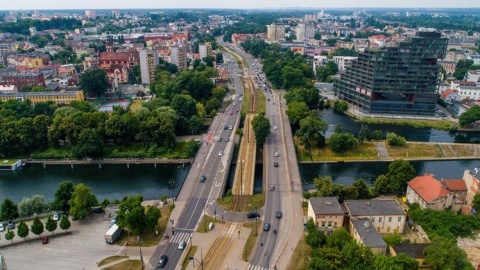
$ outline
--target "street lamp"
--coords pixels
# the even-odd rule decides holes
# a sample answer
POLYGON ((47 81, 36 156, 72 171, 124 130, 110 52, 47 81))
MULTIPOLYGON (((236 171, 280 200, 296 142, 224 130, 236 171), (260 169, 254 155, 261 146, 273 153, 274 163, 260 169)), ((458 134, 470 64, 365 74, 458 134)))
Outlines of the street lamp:
POLYGON ((137 236, 137 242, 139 243, 140 253, 141 269, 144 269, 143 259, 141 247, 142 245, 142 241, 140 237, 141 236, 137 236))
POLYGON ((175 196, 174 195, 175 181, 173 179, 169 179, 170 189, 171 187, 172 192, 172 199, 175 200, 173 199, 175 196))
POLYGON ((241 165, 241 177, 240 182, 241 180, 241 187, 240 194, 242 197, 243 193, 243 172, 244 164, 245 160, 242 160, 241 165))

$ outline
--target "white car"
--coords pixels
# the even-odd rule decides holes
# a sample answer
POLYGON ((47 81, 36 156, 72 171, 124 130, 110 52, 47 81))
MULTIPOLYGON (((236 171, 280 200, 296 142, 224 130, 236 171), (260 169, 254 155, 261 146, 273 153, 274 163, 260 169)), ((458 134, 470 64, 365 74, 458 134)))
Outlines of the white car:
POLYGON ((274 157, 279 157, 279 153, 277 152, 276 151, 274 155, 276 156, 274 157))
POLYGON ((179 250, 181 250, 185 249, 186 245, 186 241, 184 241, 180 243, 178 247, 179 250))
POLYGON ((60 217, 59 219, 59 215, 58 212, 54 212, 53 216, 53 220, 55 221, 59 221, 60 217))
POLYGON ((5 230, 5 228, 3 223, 0 223, 0 232, 6 231, 5 230))
POLYGON ((221 151, 217 154, 220 156, 223 156, 223 151, 221 151))

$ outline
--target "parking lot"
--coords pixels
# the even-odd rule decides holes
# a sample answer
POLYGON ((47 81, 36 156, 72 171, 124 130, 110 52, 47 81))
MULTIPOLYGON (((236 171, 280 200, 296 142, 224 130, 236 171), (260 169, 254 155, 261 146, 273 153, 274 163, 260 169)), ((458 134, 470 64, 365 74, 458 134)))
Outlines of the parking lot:
MULTIPOLYGON (((71 227, 68 231, 72 233, 65 235, 54 236, 62 231, 58 226, 52 238, 51 233, 45 230, 42 236, 48 235, 50 238, 49 244, 42 244, 41 240, 37 236, 30 232, 26 242, 16 234, 13 246, 9 241, 5 240, 5 232, 1 232, 0 251, 3 255, 8 269, 10 270, 37 269, 41 270, 67 269, 97 269, 97 263, 106 257, 114 255, 119 251, 121 247, 117 245, 109 245, 105 243, 104 234, 109 228, 110 219, 106 218, 104 213, 100 214, 92 213, 85 220, 79 221, 71 221, 71 227)), ((27 223, 30 229, 31 222, 27 223)), ((46 220, 41 220, 44 224, 46 220)))

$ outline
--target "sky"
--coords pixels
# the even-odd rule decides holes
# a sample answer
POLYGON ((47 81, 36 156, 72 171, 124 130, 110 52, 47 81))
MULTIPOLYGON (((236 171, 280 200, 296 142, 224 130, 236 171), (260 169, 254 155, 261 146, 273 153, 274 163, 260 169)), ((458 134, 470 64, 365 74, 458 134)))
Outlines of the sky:
POLYGON ((21 10, 64 9, 128 9, 132 8, 139 9, 191 8, 229 8, 242 9, 279 8, 292 7, 299 8, 303 7, 322 8, 326 8, 383 7, 390 8, 394 7, 407 8, 480 8, 480 0, 376 0, 339 0, 335 1, 317 0, 244 0, 240 1, 224 0, 176 0, 172 1, 164 0, 63 0, 1 0, 0 10, 21 10))

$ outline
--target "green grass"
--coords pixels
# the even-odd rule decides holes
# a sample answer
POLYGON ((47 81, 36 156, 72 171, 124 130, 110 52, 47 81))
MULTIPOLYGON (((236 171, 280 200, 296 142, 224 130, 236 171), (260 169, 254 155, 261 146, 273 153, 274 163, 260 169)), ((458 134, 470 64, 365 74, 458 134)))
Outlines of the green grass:
POLYGON ((221 216, 219 215, 216 216, 216 219, 215 217, 211 217, 207 215, 204 215, 202 219, 199 223, 197 230, 197 232, 202 233, 207 233, 209 232, 209 228, 208 227, 211 222, 216 223, 223 223, 225 222, 221 220, 221 216))
POLYGON ((403 126, 409 126, 417 128, 421 128, 430 127, 435 129, 448 131, 455 130, 460 127, 459 124, 444 119, 440 120, 425 120, 403 119, 379 118, 363 118, 362 121, 369 124, 389 124, 403 126))
POLYGON ((112 256, 107 258, 106 258, 99 262, 98 265, 99 266, 105 265, 110 263, 126 258, 123 256, 112 256))
POLYGON ((198 246, 191 246, 188 251, 188 253, 183 262, 182 265, 183 268, 181 269, 187 269, 188 265, 190 262, 190 261, 189 257, 194 256, 198 248, 198 246))
MULTIPOLYGON (((256 193, 248 197, 247 204, 248 205, 243 205, 238 208, 242 211, 249 212, 253 211, 263 206, 265 202, 265 194, 263 193, 256 193)), ((225 209, 229 211, 234 211, 233 206, 234 208, 233 201, 234 199, 233 195, 229 195, 221 198, 217 201, 218 205, 225 209)), ((246 196, 248 195, 243 195, 246 196)))
POLYGON ((341 153, 333 152, 328 146, 328 141, 326 146, 322 148, 313 148, 310 150, 312 158, 309 152, 304 145, 299 144, 298 140, 299 139, 295 138, 295 145, 297 152, 297 156, 299 161, 334 161, 357 160, 378 160, 378 155, 375 147, 372 142, 365 142, 361 144, 355 149, 341 153))
POLYGON ((256 90, 256 94, 257 106, 256 111, 257 109, 257 113, 266 112, 266 98, 264 94, 260 91, 257 88, 256 90))
POLYGON ((134 112, 140 108, 143 102, 144 104, 144 101, 142 100, 138 100, 138 99, 136 100, 132 100, 134 101, 130 104, 129 109, 130 111, 134 112))
POLYGON ((308 245, 306 243, 305 236, 303 236, 298 243, 290 260, 286 269, 296 270, 300 270, 307 269, 308 264, 309 260, 309 257, 312 251, 312 248, 308 245))
POLYGON ((138 270, 142 269, 140 260, 130 260, 123 262, 104 269, 111 270, 138 270))
POLYGON ((0 165, 11 165, 15 164, 18 160, 19 159, 0 159, 0 165))
POLYGON ((245 244, 244 249, 242 253, 242 258, 244 261, 248 261, 252 253, 253 252, 258 239, 259 230, 260 230, 262 225, 260 221, 257 221, 257 225, 256 222, 246 223, 243 226, 251 229, 250 233, 245 244))

